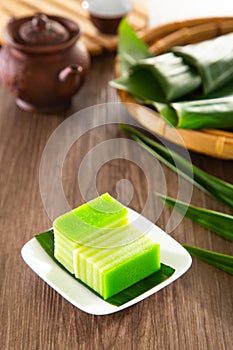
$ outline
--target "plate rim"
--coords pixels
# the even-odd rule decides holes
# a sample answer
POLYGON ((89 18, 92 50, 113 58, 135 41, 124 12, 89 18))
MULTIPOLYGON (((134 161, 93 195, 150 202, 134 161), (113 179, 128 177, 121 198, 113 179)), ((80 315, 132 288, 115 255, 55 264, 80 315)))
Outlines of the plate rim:
MULTIPOLYGON (((191 267, 192 261, 191 255, 188 252, 181 244, 159 227, 143 216, 128 207, 129 213, 135 213, 144 219, 148 224, 152 224, 152 230, 159 235, 161 239, 169 242, 171 246, 174 246, 178 248, 178 255, 187 260, 181 267, 171 266, 176 269, 173 274, 166 280, 154 287, 122 305, 118 306, 113 305, 102 299, 92 292, 86 287, 76 280, 54 262, 48 254, 44 250, 34 236, 25 243, 21 250, 22 257, 26 264, 45 282, 59 294, 66 299, 66 300, 79 309, 89 314, 96 315, 105 315, 117 312, 127 308, 143 300, 159 291, 173 282, 183 275, 191 267), (79 290, 78 296, 85 296, 95 303, 92 305, 84 305, 76 300, 73 296, 69 294, 75 287, 79 290), (52 268, 55 274, 57 274, 66 280, 68 291, 66 292, 60 288, 58 282, 55 281, 48 275, 52 268), (47 271, 43 268, 43 264, 51 269, 47 271), (84 293, 79 295, 80 291, 84 293)), ((166 251, 160 241, 161 253, 166 251)), ((171 264, 162 258, 160 262, 171 265, 171 264)), ((174 250, 170 250, 170 253, 174 252, 174 250)))

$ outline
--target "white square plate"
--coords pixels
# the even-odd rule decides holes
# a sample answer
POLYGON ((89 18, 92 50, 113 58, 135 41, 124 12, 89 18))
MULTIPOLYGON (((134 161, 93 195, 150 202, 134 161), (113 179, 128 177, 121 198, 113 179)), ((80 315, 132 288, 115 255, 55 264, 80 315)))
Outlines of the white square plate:
POLYGON ((57 265, 49 256, 40 245, 38 241, 34 238, 27 242, 22 249, 21 253, 24 260, 33 271, 57 292, 75 306, 85 312, 96 315, 104 315, 116 312, 124 309, 144 299, 160 290, 177 279, 187 271, 191 265, 192 261, 190 254, 175 240, 143 216, 128 208, 129 214, 129 221, 134 223, 143 231, 148 230, 147 234, 160 244, 161 250, 161 262, 175 269, 175 272, 168 279, 126 303, 120 306, 115 306, 105 301, 93 293, 57 265))

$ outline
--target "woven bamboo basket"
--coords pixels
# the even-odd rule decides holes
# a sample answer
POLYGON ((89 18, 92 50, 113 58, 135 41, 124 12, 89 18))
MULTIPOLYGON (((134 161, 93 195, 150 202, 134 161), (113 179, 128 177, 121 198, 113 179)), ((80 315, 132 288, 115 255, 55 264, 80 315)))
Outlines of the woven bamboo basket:
MULTIPOLYGON (((162 137, 176 144, 187 147, 189 150, 193 151, 217 158, 226 159, 233 159, 233 132, 220 130, 198 130, 176 129, 169 126, 157 112, 153 110, 138 104, 131 95, 123 91, 119 91, 120 98, 124 102, 134 103, 129 107, 129 113, 142 125, 149 130, 162 137), (177 137, 178 133, 181 137, 177 137)), ((141 37, 149 46, 150 50, 154 55, 158 55, 164 53, 176 45, 184 45, 198 42, 210 39, 220 35, 228 33, 233 31, 233 17, 219 17, 217 18, 205 18, 182 21, 161 26, 146 30, 141 37)), ((115 73, 119 77, 119 66, 116 62, 115 73)))

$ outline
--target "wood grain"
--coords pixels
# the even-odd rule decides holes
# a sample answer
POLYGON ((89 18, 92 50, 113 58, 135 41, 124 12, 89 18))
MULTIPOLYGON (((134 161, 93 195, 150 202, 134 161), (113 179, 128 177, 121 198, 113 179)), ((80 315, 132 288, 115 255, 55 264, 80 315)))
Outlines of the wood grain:
MULTIPOLYGON (((85 85, 74 99, 72 108, 62 115, 47 116, 35 113, 23 112, 16 107, 13 98, 4 88, 0 86, 0 162, 1 166, 0 179, 0 260, 1 266, 0 301, 0 350, 75 350, 114 349, 213 350, 230 350, 232 342, 232 319, 233 309, 232 300, 233 280, 231 276, 195 259, 189 272, 168 287, 140 303, 119 313, 106 316, 92 316, 84 313, 70 304, 49 287, 26 266, 19 254, 23 244, 36 234, 50 227, 51 223, 43 207, 40 195, 38 171, 43 150, 51 134, 64 119, 73 113, 86 107, 105 102, 120 101, 116 93, 107 83, 113 76, 114 55, 108 54, 101 57, 95 57, 85 85)), ((161 181, 159 169, 149 162, 145 154, 138 151, 138 163, 144 162, 148 172, 144 175, 139 166, 125 159, 115 159, 106 163, 97 177, 97 187, 100 192, 107 190, 114 195, 116 191, 115 185, 120 179, 127 178, 134 186, 134 194, 130 206, 139 211, 143 209, 148 193, 147 177, 150 172, 155 180, 151 190, 158 188, 161 181)), ((99 143, 117 137, 127 137, 115 124, 93 130, 84 135, 71 149, 64 165, 64 189, 70 204, 81 204, 82 200, 77 185, 77 169, 86 153, 99 143)), ((231 254, 233 253, 232 244, 185 219, 171 234, 181 243, 186 243, 231 254)), ((192 153, 192 161, 203 169, 225 180, 232 181, 232 162, 218 160, 192 153)), ((195 188, 192 199, 193 204, 228 212, 224 207, 195 188)), ((176 195, 177 186, 176 175, 162 165, 169 195, 176 195)), ((170 210, 165 207, 157 223, 164 228, 170 215, 170 210)), ((152 218, 159 204, 154 200, 145 215, 152 218)), ((91 163, 86 170, 90 177, 92 169, 91 163)), ((57 193, 51 193, 55 200, 57 193)))

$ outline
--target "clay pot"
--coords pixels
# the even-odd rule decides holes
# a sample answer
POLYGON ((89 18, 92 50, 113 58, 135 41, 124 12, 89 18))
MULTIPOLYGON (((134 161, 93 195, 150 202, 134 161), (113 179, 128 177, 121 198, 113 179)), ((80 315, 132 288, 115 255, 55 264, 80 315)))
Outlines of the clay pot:
POLYGON ((33 17, 27 17, 10 20, 5 29, 3 36, 5 43, 0 51, 0 77, 3 83, 16 98, 17 105, 23 109, 30 110, 35 110, 43 112, 53 112, 62 110, 67 108, 70 104, 72 96, 78 91, 83 82, 89 66, 90 59, 87 51, 83 44, 78 41, 80 34, 80 28, 76 23, 66 18, 53 16, 47 16, 43 14, 38 14, 33 17))

